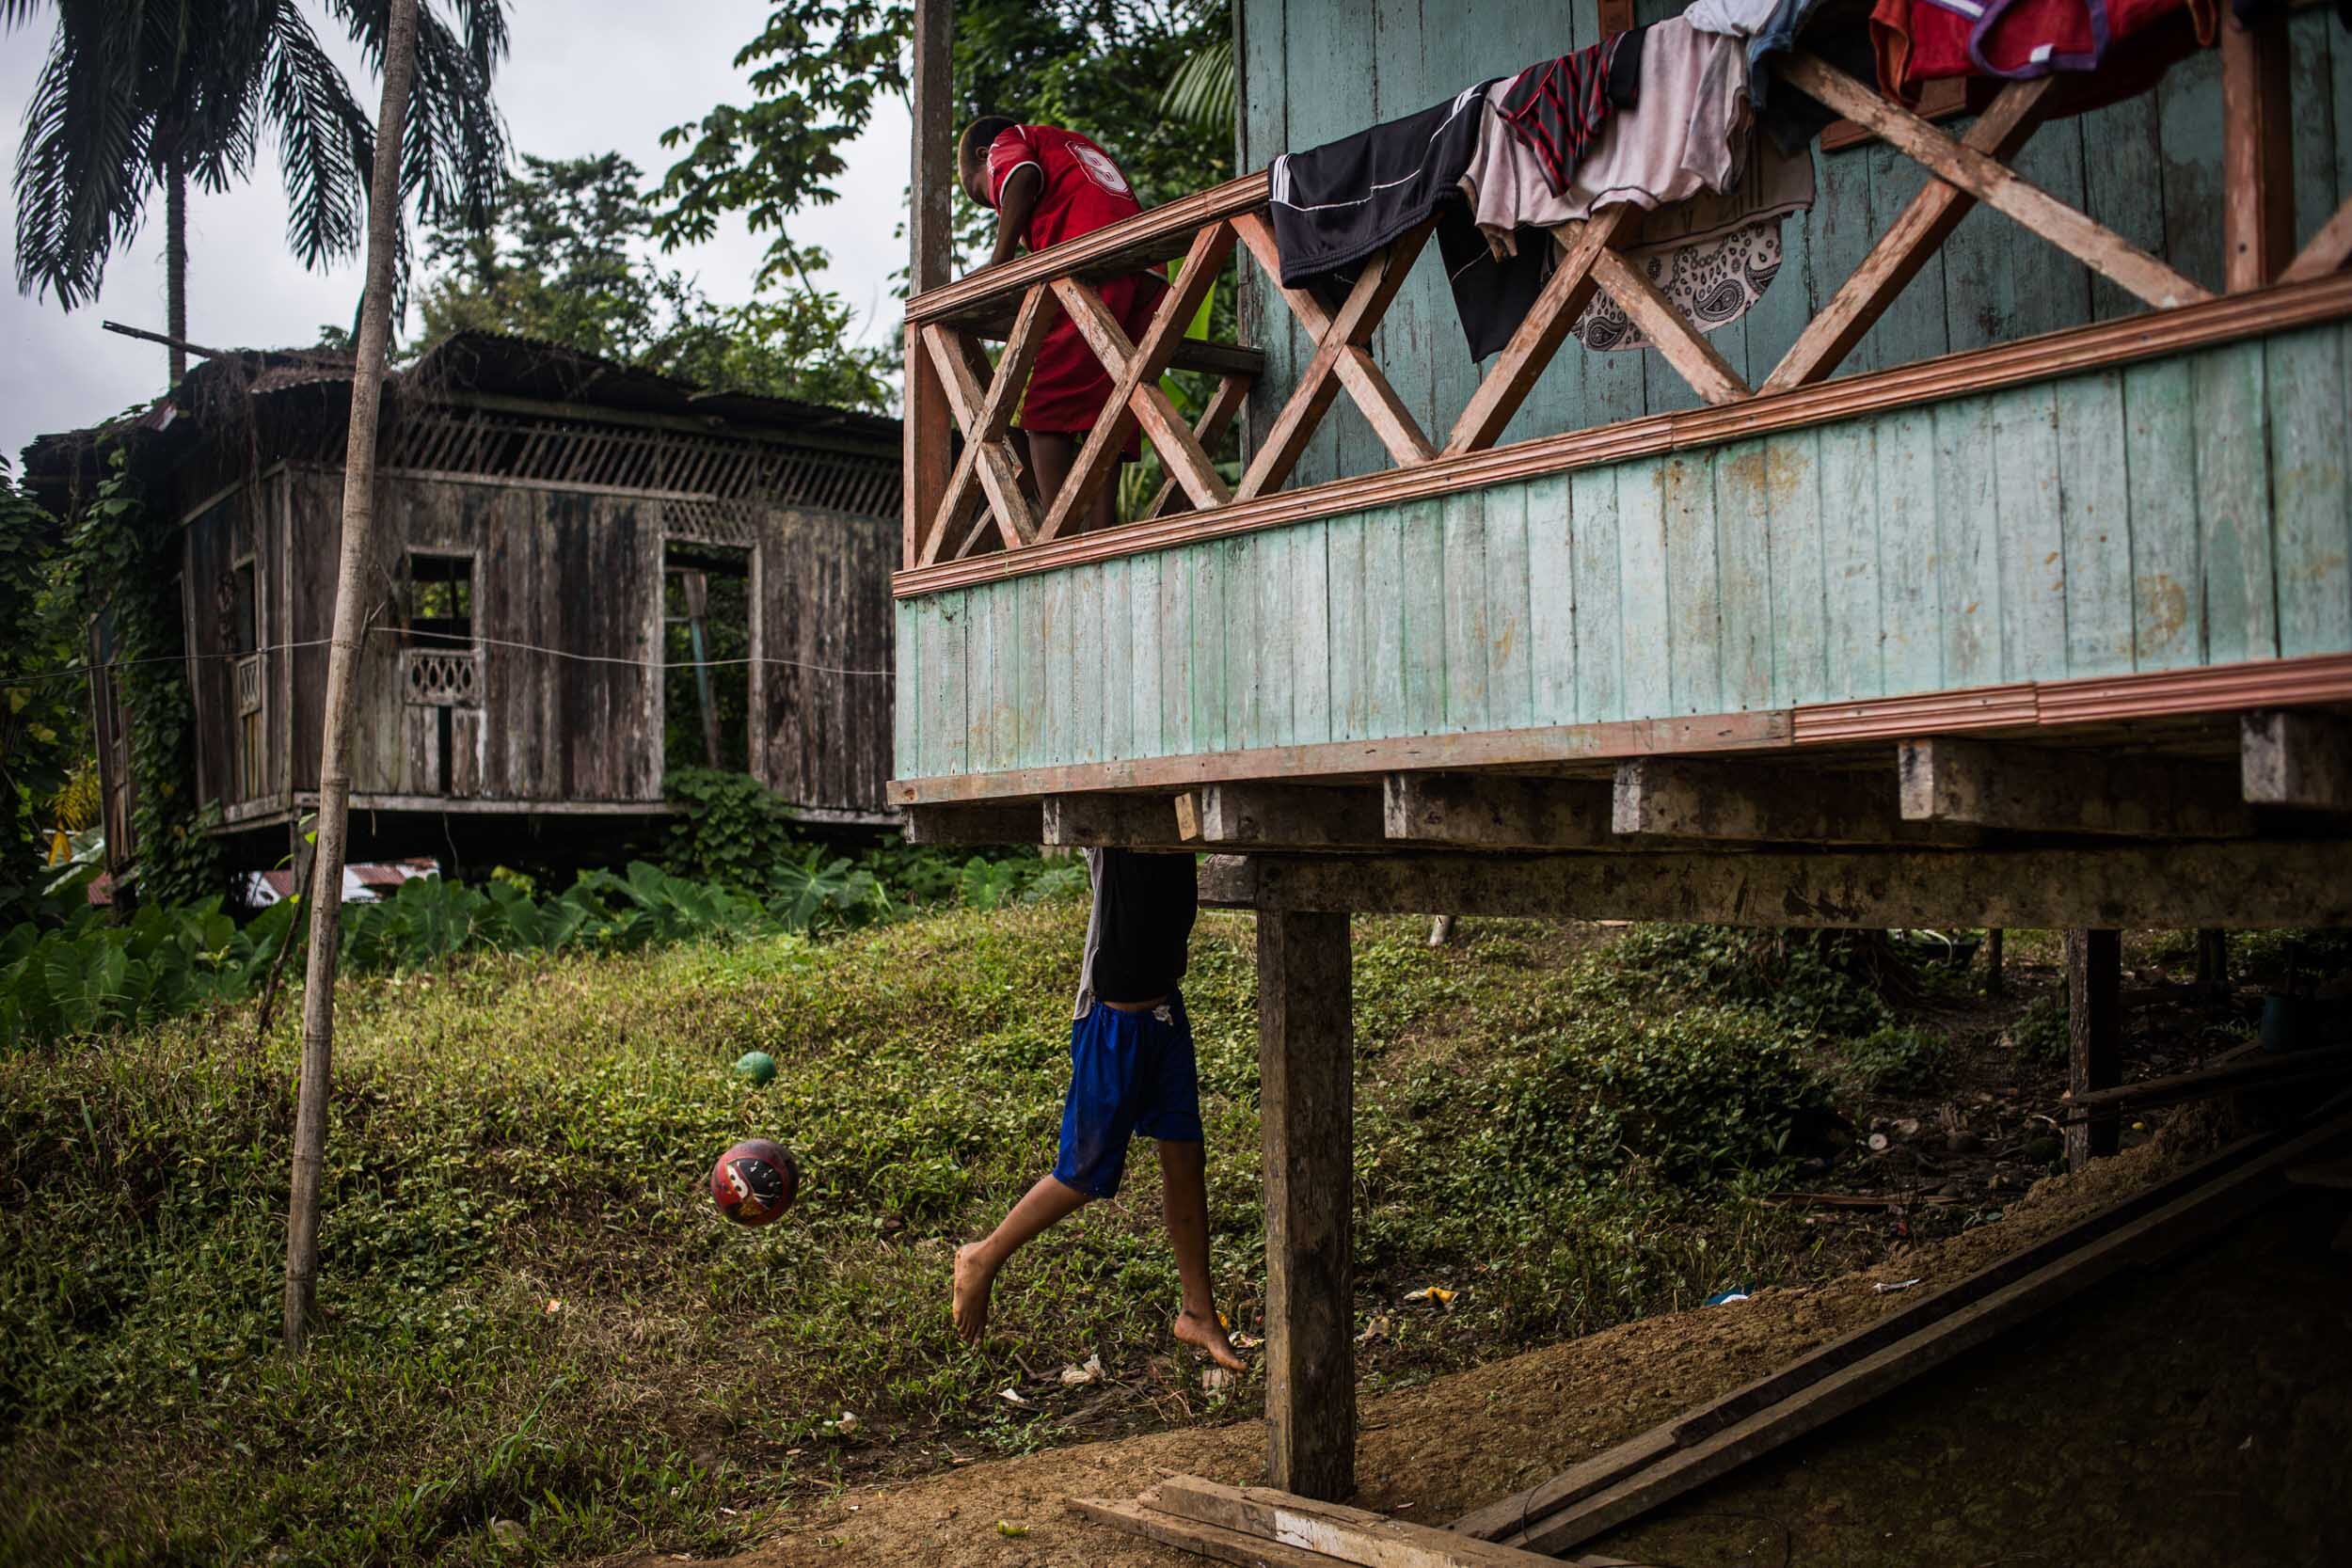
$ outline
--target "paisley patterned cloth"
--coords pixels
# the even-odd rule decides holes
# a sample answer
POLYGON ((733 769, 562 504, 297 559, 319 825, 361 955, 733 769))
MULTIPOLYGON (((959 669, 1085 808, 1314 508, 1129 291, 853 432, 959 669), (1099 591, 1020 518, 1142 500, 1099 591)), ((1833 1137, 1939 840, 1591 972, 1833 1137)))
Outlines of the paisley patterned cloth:
MULTIPOLYGON (((1781 219, 1777 214, 1724 236, 1629 258, 1697 332, 1708 333, 1740 319, 1763 296, 1779 270, 1782 258, 1781 219)), ((1598 352, 1645 349, 1651 342, 1613 296, 1598 292, 1572 330, 1587 349, 1598 352)))

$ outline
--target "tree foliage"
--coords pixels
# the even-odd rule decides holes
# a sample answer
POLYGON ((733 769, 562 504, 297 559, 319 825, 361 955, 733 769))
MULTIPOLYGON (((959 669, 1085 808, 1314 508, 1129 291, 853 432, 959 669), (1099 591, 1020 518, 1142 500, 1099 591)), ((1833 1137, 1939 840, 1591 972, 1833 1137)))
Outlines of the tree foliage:
MULTIPOLYGON (((54 0, 56 30, 28 106, 16 167, 18 281, 28 294, 54 290, 67 309, 96 297, 108 259, 136 235, 152 193, 186 179, 214 193, 251 177, 264 140, 274 142, 289 202, 288 246, 310 268, 357 253, 363 239, 374 129, 298 0, 54 0)), ((403 154, 402 196, 432 222, 480 210, 505 158, 504 134, 491 99, 492 75, 509 45, 503 0, 456 0, 420 8, 417 69, 403 154)), ((379 71, 389 20, 388 0, 322 0, 326 18, 359 44, 379 71)), ((28 24, 44 8, 43 0, 0 0, 0 28, 28 24)))
MULTIPOLYGON (((837 199, 847 146, 867 127, 880 96, 908 89, 903 56, 913 20, 908 6, 814 0, 777 0, 761 33, 738 52, 737 64, 753 69, 751 103, 723 105, 665 134, 663 144, 683 153, 660 184, 655 232, 665 247, 707 239, 723 215, 740 213, 755 232, 771 234, 767 271, 773 277, 788 277, 809 255, 788 230, 796 216, 837 199)), ((1221 181, 1232 171, 1232 135, 1161 113, 1163 89, 1196 56, 1231 39, 1231 0, 965 0, 955 8, 954 111, 959 125, 984 112, 1057 124, 1091 135, 1118 157, 1147 206, 1221 181)), ((977 249, 991 219, 957 195, 965 249, 977 249)))
MULTIPOLYGON (((533 337, 705 386, 882 412, 892 400, 886 352, 851 343, 852 311, 845 301, 803 283, 766 290, 748 303, 724 306, 709 299, 689 275, 659 265, 651 257, 654 213, 638 166, 615 152, 567 160, 522 157, 522 167, 496 190, 481 221, 437 224, 428 235, 424 252, 431 276, 421 298, 427 341, 470 328, 533 337)), ((821 265, 821 253, 802 252, 821 265)))

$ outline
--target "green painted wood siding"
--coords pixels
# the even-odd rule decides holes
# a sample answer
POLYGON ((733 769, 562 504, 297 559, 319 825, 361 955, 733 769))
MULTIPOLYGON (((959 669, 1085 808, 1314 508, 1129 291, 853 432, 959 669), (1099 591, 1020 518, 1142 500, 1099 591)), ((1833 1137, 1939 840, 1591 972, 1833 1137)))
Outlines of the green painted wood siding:
MULTIPOLYGON (((1238 0, 1243 107, 1241 168, 1424 108, 1474 82, 1597 40, 1594 0, 1238 0)), ((2217 53, 2208 50, 2171 71, 2154 94, 2043 127, 2016 164, 2023 174, 2218 293, 2221 286, 2219 158, 2221 118, 2217 53)), ((1973 212, 1844 364, 1849 372, 1882 368, 2136 311, 2138 303, 1997 213, 1973 212)), ((1710 340, 1752 386, 1760 382, 1926 180, 1918 166, 1877 143, 1816 153, 1817 205, 1783 226, 1784 261, 1771 291, 1747 316, 1710 340)), ((2352 190, 2352 41, 2323 7, 2291 18, 2295 185, 2299 230, 2307 237, 2352 190)), ((1372 347, 1404 401, 1439 439, 1466 404, 1477 380, 1432 245, 1388 314, 1372 347)), ((1570 339, 1503 436, 1504 442, 1693 406, 1694 396, 1655 352, 1591 354, 1570 339)), ((1253 434, 1263 433, 1311 346, 1285 309, 1244 265, 1243 336, 1268 354, 1267 396, 1252 397, 1247 415, 1253 434)), ((1388 457, 1352 404, 1342 397, 1298 466, 1296 484, 1385 468, 1388 457)), ((1652 23, 1680 11, 1684 0, 1639 0, 1639 19, 1652 23)))
POLYGON ((1318 742, 1697 714, 2352 650, 2352 324, 2331 324, 2170 358, 1781 435, 1344 515, 898 602, 898 777, 913 778, 1318 742))

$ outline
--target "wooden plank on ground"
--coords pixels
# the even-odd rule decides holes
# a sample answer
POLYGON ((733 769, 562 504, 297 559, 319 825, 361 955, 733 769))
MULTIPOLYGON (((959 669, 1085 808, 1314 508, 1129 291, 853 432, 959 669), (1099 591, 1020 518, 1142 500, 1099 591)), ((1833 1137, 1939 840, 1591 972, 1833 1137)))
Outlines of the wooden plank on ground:
POLYGON ((1677 1417, 1538 1484, 1498 1500, 1452 1523, 1450 1529, 1488 1539, 1521 1533, 1537 1522, 1776 1403, 2135 1220, 2154 1212, 2249 1162, 2276 1141, 2267 1134, 2240 1139, 2200 1162, 1977 1272, 1881 1317, 1705 1405, 1677 1417))
POLYGON ((2246 714, 2241 724, 2241 768, 2244 799, 2251 803, 2312 810, 2352 812, 2352 721, 2338 715, 2287 710, 2246 714))
POLYGON ((1901 818, 2002 831, 2171 838, 2243 837, 2254 832, 2254 821, 2226 767, 2079 749, 2062 750, 1939 736, 1901 742, 1899 762, 1901 818))
POLYGON ((1248 1568, 1332 1568, 1331 1560, 1319 1554, 1252 1536, 1237 1530, 1165 1513, 1137 1502, 1072 1497, 1067 1505, 1074 1513, 1096 1523, 1175 1548, 1248 1568))
POLYGON ((2161 927, 2301 928, 2352 924, 2352 841, 2317 839, 2048 848, 1784 852, 1660 851, 1641 856, 1542 854, 1484 856, 1408 853, 1248 856, 1246 873, 1203 873, 1203 896, 1262 909, 1719 923, 1743 926, 1841 928, 1963 926, 2040 928, 2090 925, 2161 927))
POLYGON ((1320 1555, 1326 1560, 1368 1568, 1556 1568, 1555 1560, 1342 1504, 1304 1497, 1270 1488, 1231 1486, 1191 1476, 1176 1476, 1145 1492, 1138 1501, 1147 1507, 1320 1555))
POLYGON ((1510 1538, 1503 1543, 1548 1554, 1562 1551, 1622 1525, 1905 1384, 2009 1328, 2100 1285, 2125 1268, 2146 1263, 2215 1232, 2253 1209, 2284 1185, 2285 1172, 2326 1152, 2352 1132, 2352 1116, 2339 1115, 2311 1131, 2282 1142, 2238 1167, 1851 1365, 1510 1538))

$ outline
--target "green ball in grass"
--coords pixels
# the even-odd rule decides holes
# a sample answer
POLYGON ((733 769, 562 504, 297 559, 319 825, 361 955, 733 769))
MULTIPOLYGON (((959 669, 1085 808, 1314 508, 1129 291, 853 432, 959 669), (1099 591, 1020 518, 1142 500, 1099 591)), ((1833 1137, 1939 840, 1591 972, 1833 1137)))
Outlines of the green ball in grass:
POLYGON ((755 1051, 746 1053, 734 1064, 734 1074, 755 1086, 764 1086, 772 1080, 776 1072, 776 1062, 768 1053, 755 1051))

